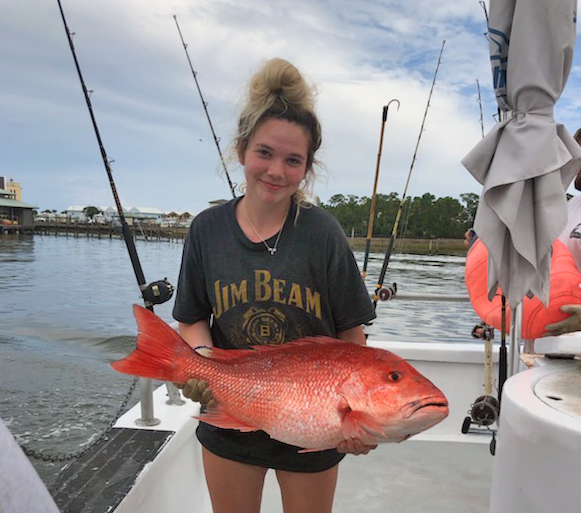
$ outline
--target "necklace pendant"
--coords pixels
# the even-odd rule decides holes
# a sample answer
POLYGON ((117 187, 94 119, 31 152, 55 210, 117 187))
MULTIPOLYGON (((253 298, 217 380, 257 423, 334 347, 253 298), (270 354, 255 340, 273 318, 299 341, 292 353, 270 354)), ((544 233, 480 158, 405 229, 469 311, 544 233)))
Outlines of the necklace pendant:
POLYGON ((269 253, 270 251, 271 256, 273 256, 277 250, 277 248, 275 247, 271 248, 268 248, 269 253))

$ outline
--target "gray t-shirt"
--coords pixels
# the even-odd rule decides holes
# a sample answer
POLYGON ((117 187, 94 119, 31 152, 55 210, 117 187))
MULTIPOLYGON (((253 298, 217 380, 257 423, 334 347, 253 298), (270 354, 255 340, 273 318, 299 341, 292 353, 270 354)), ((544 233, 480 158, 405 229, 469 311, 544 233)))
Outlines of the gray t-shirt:
MULTIPOLYGON (((256 344, 273 344, 287 342, 306 336, 323 335, 336 336, 338 332, 364 324, 375 317, 374 309, 343 231, 334 217, 317 207, 302 208, 295 224, 296 205, 292 205, 278 242, 277 251, 272 256, 263 243, 250 242, 237 223, 234 210, 240 198, 204 211, 194 219, 185 244, 173 315, 176 320, 189 324, 212 317, 212 337, 215 347, 238 348, 256 344)), ((196 433, 202 445, 215 454, 228 459, 254 465, 296 472, 318 472, 333 467, 345 456, 333 450, 298 454, 298 448, 272 439, 262 431, 244 433, 234 430, 217 428, 201 421, 196 433)), ((272 248, 277 240, 276 235, 265 242, 272 248)))
MULTIPOLYGON (((254 344, 276 344, 306 336, 321 335, 335 336, 339 332, 366 323, 375 317, 375 313, 351 250, 341 227, 334 217, 318 207, 302 208, 295 224, 296 207, 293 203, 279 240, 276 253, 272 256, 263 243, 253 243, 244 235, 235 218, 235 207, 239 199, 208 209, 197 216, 191 226, 185 244, 173 315, 177 321, 192 323, 213 317, 212 335, 216 346, 228 348, 244 347, 254 344)), ((271 247, 275 245, 276 235, 265 242, 271 247)))

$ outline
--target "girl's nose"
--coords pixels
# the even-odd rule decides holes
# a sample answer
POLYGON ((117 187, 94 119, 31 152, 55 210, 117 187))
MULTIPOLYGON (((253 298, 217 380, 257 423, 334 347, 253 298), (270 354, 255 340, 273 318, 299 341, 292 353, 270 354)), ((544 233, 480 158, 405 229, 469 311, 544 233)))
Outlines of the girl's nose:
POLYGON ((268 175, 274 178, 282 178, 284 175, 284 162, 278 159, 273 159, 270 163, 268 170, 268 175))

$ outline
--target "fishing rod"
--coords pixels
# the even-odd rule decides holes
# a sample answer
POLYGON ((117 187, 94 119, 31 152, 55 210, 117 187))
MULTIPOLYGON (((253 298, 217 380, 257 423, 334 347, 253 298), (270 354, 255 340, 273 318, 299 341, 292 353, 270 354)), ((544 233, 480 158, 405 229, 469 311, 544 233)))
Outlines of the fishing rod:
MULTIPOLYGON (((496 445, 495 431, 489 427, 498 421, 500 413, 500 400, 502 392, 502 388, 507 376, 506 319, 506 298, 502 294, 501 301, 501 344, 499 352, 499 384, 497 397, 492 396, 493 382, 493 347, 494 329, 483 322, 475 326, 472 331, 473 338, 482 339, 484 343, 484 394, 477 397, 469 411, 469 416, 465 417, 462 427, 461 432, 465 434, 469 432, 472 424, 489 429, 492 434, 492 439, 490 443, 490 452, 494 456, 496 445)), ((478 79, 476 80, 478 95, 477 100, 480 110, 479 123, 481 127, 482 139, 485 137, 484 128, 481 91, 478 79)))
POLYGON ((180 27, 176 15, 173 16, 188 62, 189 66, 193 76, 205 113, 210 127, 217 150, 229 185, 233 198, 236 198, 235 187, 231 181, 219 143, 221 139, 216 134, 207 107, 208 105, 203 96, 197 77, 197 73, 194 69, 187 49, 188 45, 184 41, 180 27))
POLYGON ((376 192, 377 188, 380 164, 382 153, 383 142, 385 125, 387 120, 389 105, 393 102, 397 102, 397 110, 399 110, 400 104, 399 100, 395 99, 389 102, 383 107, 381 128, 379 148, 377 158, 376 169, 371 203, 365 252, 362 274, 362 278, 365 279, 366 275, 368 262, 375 215, 376 197, 376 192))
POLYGON ((86 86, 77 57, 71 33, 68 26, 62 5, 60 0, 57 0, 65 30, 85 99, 99 147, 101 155, 110 185, 122 227, 122 234, 125 241, 132 265, 146 307, 153 311, 153 304, 160 304, 170 299, 173 293, 173 287, 168 283, 166 279, 147 285, 134 242, 133 236, 131 230, 126 221, 121 203, 117 192, 110 165, 113 161, 107 156, 94 113, 90 97, 90 93, 86 86))
MULTIPOLYGON (((172 297, 174 288, 166 279, 157 281, 147 285, 137 252, 131 230, 125 219, 123 209, 118 195, 110 165, 113 161, 107 155, 93 110, 89 92, 86 86, 77 57, 73 41, 60 0, 57 0, 67 38, 81 85, 102 158, 116 206, 122 229, 122 235, 125 242, 134 272, 146 308, 153 312, 153 305, 164 303, 172 297)), ((157 425, 160 421, 153 417, 152 381, 140 377, 141 387, 141 405, 142 418, 135 422, 141 425, 157 425)))
POLYGON ((421 126, 407 179, 399 206, 396 215, 391 235, 378 281, 374 294, 374 298, 373 303, 375 308, 379 299, 386 299, 392 295, 391 291, 382 292, 383 283, 389 262, 394 246, 397 235, 398 227, 399 223, 406 200, 407 192, 416 159, 417 154, 427 115, 438 72, 440 65, 444 47, 446 41, 443 40, 437 63, 437 64, 421 126))

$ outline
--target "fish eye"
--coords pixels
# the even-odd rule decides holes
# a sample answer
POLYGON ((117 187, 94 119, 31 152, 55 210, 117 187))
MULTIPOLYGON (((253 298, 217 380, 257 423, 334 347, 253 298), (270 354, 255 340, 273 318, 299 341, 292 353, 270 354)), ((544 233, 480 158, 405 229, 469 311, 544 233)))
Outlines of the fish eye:
POLYGON ((391 371, 393 372, 386 373, 385 377, 386 381, 389 381, 395 383, 400 382, 403 378, 404 377, 402 372, 396 371, 391 371))

